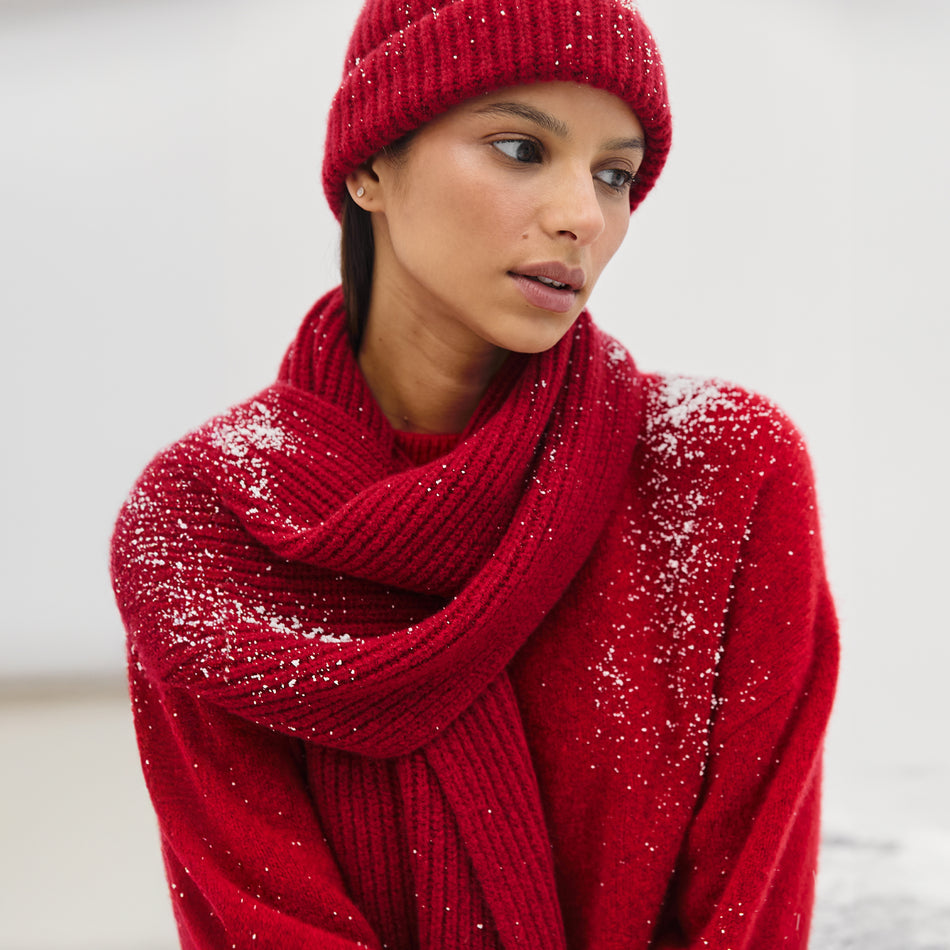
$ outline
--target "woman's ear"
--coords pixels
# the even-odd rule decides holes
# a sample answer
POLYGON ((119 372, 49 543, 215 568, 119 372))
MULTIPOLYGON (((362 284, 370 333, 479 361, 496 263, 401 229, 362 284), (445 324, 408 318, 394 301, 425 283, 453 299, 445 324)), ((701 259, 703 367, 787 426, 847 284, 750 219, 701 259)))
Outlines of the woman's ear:
POLYGON ((372 159, 357 168, 346 177, 346 185, 351 197, 356 204, 365 210, 380 210, 377 206, 380 198, 380 182, 379 178, 372 168, 372 159))
POLYGON ((346 187, 352 199, 357 205, 365 210, 370 210, 371 200, 371 184, 368 180, 368 176, 363 168, 351 173, 346 177, 346 187))

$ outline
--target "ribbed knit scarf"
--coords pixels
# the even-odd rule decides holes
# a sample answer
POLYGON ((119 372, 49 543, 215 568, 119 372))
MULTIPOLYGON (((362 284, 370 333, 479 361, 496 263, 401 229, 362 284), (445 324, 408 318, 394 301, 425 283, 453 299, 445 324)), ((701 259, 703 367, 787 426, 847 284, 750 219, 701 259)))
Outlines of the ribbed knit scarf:
MULTIPOLYGON (((130 497, 129 509, 157 506, 173 511, 187 539, 172 552, 129 537, 134 556, 117 563, 115 583, 138 658, 154 675, 190 685, 198 694, 306 741, 309 776, 320 819, 350 892, 386 946, 563 948, 565 944, 551 854, 537 786, 506 665, 571 583, 605 525, 629 467, 643 408, 638 378, 626 351, 592 324, 585 312, 560 344, 540 356, 510 356, 454 450, 428 464, 414 467, 396 446, 395 436, 365 384, 345 337, 340 292, 318 301, 287 355, 277 383, 179 442, 130 497), (179 497, 196 478, 216 506, 179 497)), ((116 547, 123 550, 121 518, 116 547)))

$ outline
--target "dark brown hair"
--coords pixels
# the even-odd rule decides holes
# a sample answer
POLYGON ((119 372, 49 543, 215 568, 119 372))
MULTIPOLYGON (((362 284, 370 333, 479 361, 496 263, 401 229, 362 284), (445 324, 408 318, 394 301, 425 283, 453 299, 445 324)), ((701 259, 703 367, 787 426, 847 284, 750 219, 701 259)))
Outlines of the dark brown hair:
MULTIPOLYGON (((375 257, 375 247, 371 214, 359 206, 350 195, 348 190, 344 189, 341 219, 341 278, 346 317, 347 334, 353 352, 358 354, 365 328, 371 299, 375 257)), ((403 164, 407 157, 408 147, 416 132, 411 132, 384 148, 379 154, 398 166, 403 164)), ((372 167, 374 159, 370 159, 365 166, 375 179, 372 167)))
POLYGON ((346 190, 343 197, 341 220, 341 275, 343 296, 346 313, 346 327, 350 345, 354 353, 358 353, 367 319, 371 295, 375 255, 375 246, 370 213, 359 207, 346 190))

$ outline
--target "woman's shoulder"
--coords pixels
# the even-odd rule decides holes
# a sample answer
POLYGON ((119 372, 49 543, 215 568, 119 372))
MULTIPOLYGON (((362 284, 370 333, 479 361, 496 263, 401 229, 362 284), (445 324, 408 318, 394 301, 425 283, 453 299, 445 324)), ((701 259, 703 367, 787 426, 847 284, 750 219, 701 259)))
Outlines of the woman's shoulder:
POLYGON ((695 458, 724 457, 755 457, 765 453, 800 454, 806 451, 802 434, 786 413, 770 398, 723 379, 679 374, 653 373, 643 375, 644 396, 643 444, 646 449, 663 457, 675 457, 684 461, 695 458))
MULTIPOLYGON (((778 531, 786 539, 800 536, 817 564, 820 559, 814 479, 809 455, 799 429, 771 399, 724 380, 677 375, 644 375, 644 419, 631 473, 629 491, 656 531, 656 537, 677 547, 676 560, 688 564, 731 546, 734 553, 754 535, 772 544, 778 531)), ((796 546, 782 542, 786 550, 796 546)))
POLYGON ((142 474, 178 467, 185 471, 213 476, 216 481, 226 474, 262 475, 265 466, 273 465, 312 449, 306 437, 316 438, 313 427, 308 426, 306 400, 309 394, 295 392, 293 387, 279 383, 270 386, 241 402, 234 404, 209 418, 157 452, 142 474))
POLYGON ((275 503, 283 471, 296 462, 304 447, 298 433, 299 423, 292 406, 286 406, 277 387, 269 387, 256 395, 213 416, 158 451, 138 476, 120 511, 119 522, 135 522, 140 530, 146 518, 165 520, 169 511, 210 504, 202 499, 212 499, 215 506, 227 500, 227 506, 236 510, 253 507, 261 510, 275 503))
POLYGON ((789 498, 811 499, 814 491, 813 469, 806 444, 798 427, 774 401, 758 393, 721 379, 669 374, 644 375, 644 412, 639 443, 634 459, 634 481, 660 496, 674 498, 701 496, 714 507, 744 509, 769 485, 789 498))

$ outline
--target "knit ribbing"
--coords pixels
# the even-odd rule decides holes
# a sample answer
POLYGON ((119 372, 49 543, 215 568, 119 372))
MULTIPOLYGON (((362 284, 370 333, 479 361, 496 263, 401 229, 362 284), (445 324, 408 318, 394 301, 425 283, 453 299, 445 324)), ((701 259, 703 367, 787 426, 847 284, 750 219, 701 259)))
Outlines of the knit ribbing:
POLYGON ((395 443, 397 447, 406 457, 408 463, 413 466, 421 466, 429 463, 451 451, 458 444, 459 438, 456 434, 433 434, 409 432, 395 432, 395 443))

